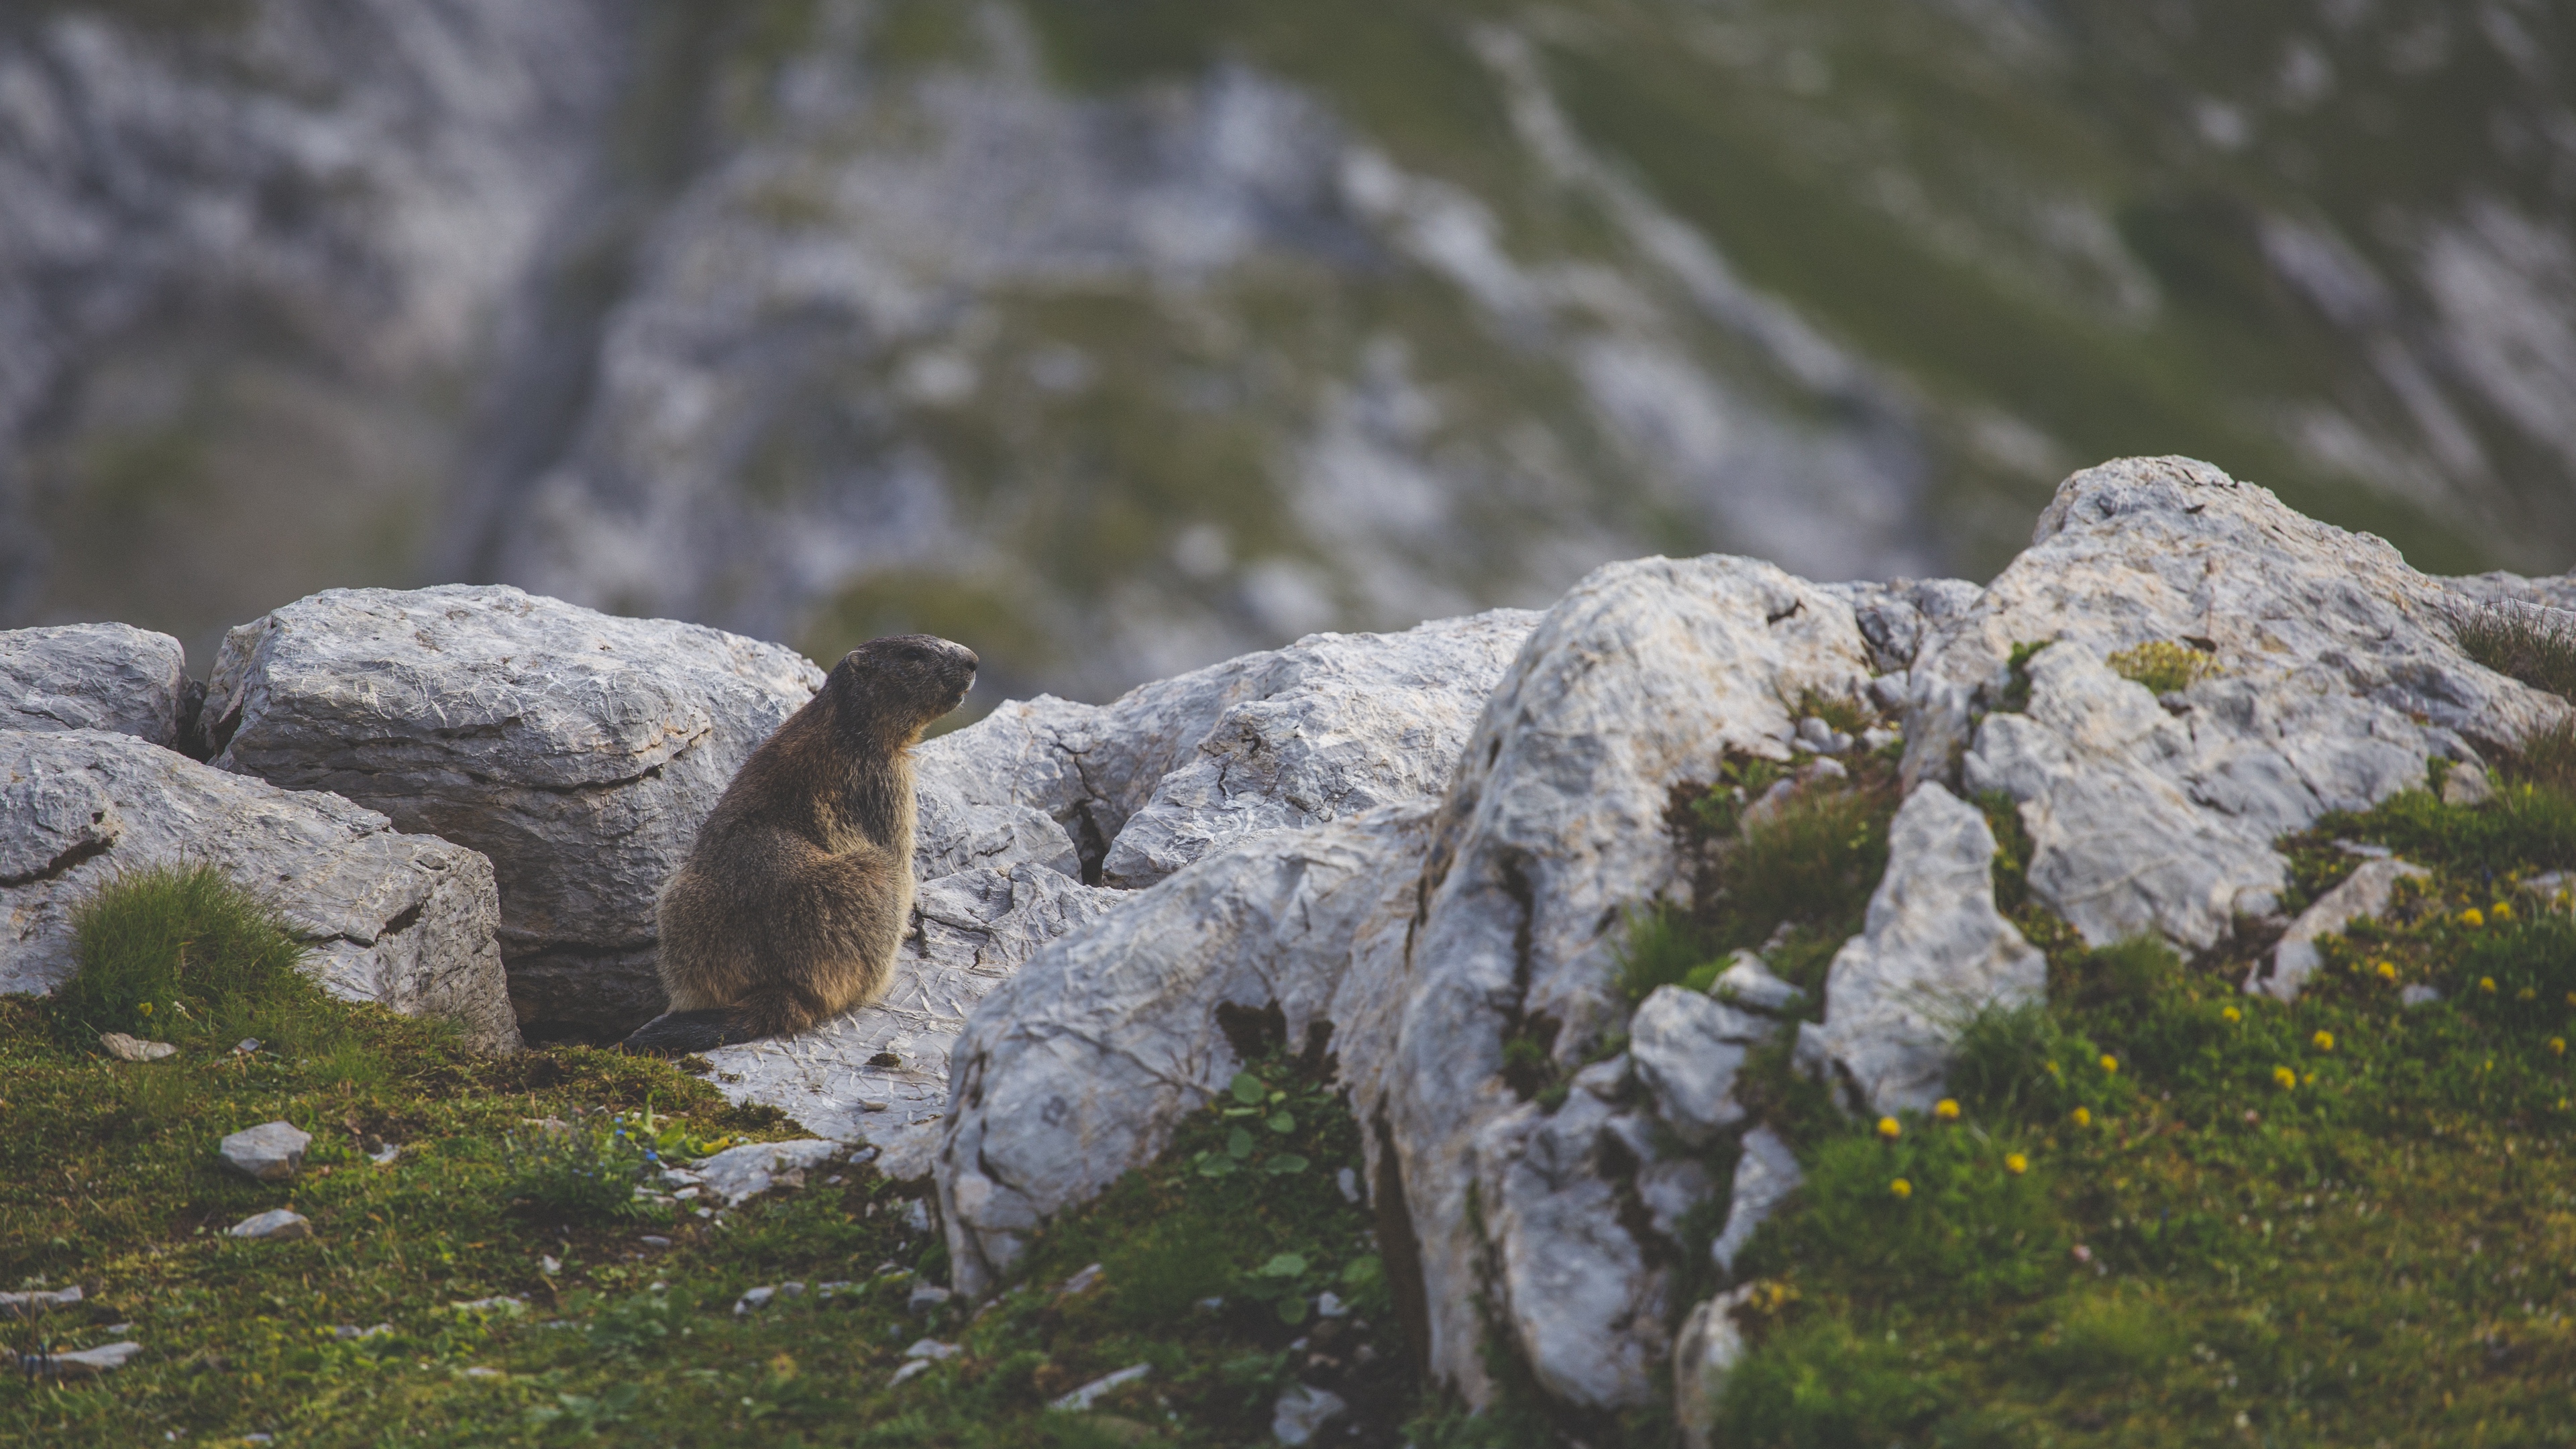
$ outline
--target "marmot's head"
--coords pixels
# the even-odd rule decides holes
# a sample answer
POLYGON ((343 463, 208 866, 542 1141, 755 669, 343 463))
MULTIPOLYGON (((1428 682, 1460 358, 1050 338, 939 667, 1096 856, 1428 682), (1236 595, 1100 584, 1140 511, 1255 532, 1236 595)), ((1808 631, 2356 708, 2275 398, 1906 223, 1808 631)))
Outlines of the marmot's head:
POLYGON ((838 727, 883 743, 907 744, 918 738, 922 728, 960 705, 975 677, 979 656, 963 646, 928 634, 879 637, 849 652, 831 671, 825 685, 838 727))

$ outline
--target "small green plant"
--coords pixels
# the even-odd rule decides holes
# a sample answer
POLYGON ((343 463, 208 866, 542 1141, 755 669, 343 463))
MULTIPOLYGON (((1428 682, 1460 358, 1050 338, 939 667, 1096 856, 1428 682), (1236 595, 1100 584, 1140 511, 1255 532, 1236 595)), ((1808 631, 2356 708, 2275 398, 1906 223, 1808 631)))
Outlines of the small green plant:
POLYGON ((2186 644, 2169 641, 2154 641, 2113 653, 2105 661, 2114 672, 2160 695, 2184 691, 2201 679, 2222 672, 2212 654, 2186 644))
POLYGON ((1914 1371, 1902 1347, 1880 1336, 1859 1334, 1841 1318, 1814 1314, 1769 1337, 1729 1375, 1718 1411, 1727 1442, 1795 1449, 1857 1449, 1899 1442, 1938 1415, 1945 1402, 1940 1386, 1914 1371))
POLYGON ((581 1222, 666 1217, 668 1213, 635 1194, 647 1168, 646 1150, 619 1128, 598 1126, 586 1120, 576 1120, 559 1127, 539 1127, 507 1137, 503 1143, 511 1196, 542 1212, 581 1222))
POLYGON ((2460 650, 2481 665, 2567 699, 2576 700, 2576 627, 2560 621, 2567 616, 2514 602, 2462 608, 2449 618, 2451 633, 2460 650))
POLYGON ((2576 799, 2576 715, 2527 735, 2504 761, 2507 778, 2561 798, 2576 799))
POLYGON ((1664 985, 1687 985, 1705 991, 1708 981, 1692 982, 1693 975, 1703 972, 1713 981, 1716 967, 1701 930, 1687 912, 1663 902, 1631 912, 1619 955, 1619 981, 1622 994, 1633 1006, 1664 985))
POLYGON ((2013 645, 2007 658, 2007 679, 2000 697, 1994 705, 1994 713, 2020 713, 2027 710, 2033 685, 2028 665, 2035 656, 2056 642, 2052 640, 2018 642, 2013 645))
POLYGON ((77 969, 53 999, 55 1020, 76 1040, 113 1030, 158 1039, 258 1036, 276 1046, 312 1047, 339 1034, 324 993, 297 969, 306 953, 272 909, 210 865, 136 870, 110 880, 72 910, 77 969))
POLYGON ((2125 1381, 2152 1373, 2184 1347, 2169 1314, 2158 1304, 2140 1295, 2091 1294, 2076 1295, 2033 1357, 2045 1371, 2068 1380, 2096 1383, 2125 1381))

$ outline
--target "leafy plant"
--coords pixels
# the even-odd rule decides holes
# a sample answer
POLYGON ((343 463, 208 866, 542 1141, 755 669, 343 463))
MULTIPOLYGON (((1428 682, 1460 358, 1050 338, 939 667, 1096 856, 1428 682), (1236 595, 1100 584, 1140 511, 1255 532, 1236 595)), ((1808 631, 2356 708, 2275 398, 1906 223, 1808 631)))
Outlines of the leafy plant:
POLYGON ((508 1136, 503 1143, 511 1197, 527 1200, 532 1207, 578 1221, 667 1217, 666 1211, 635 1195, 647 1167, 646 1150, 622 1132, 577 1119, 561 1127, 540 1127, 508 1136))
POLYGON ((2154 641, 2110 654, 2105 662, 2114 672, 2160 695, 2184 691, 2201 679, 2222 672, 2213 655, 2190 645, 2171 641, 2154 641))

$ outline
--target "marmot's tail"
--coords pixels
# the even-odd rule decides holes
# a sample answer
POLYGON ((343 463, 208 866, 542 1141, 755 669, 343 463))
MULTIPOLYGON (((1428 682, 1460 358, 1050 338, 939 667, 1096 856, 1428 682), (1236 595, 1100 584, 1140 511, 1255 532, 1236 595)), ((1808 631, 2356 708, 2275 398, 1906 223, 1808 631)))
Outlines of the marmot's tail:
POLYGON ((748 1030, 733 1008, 712 1009, 664 1013, 636 1029, 621 1045, 630 1052, 683 1055, 752 1039, 757 1034, 748 1030))

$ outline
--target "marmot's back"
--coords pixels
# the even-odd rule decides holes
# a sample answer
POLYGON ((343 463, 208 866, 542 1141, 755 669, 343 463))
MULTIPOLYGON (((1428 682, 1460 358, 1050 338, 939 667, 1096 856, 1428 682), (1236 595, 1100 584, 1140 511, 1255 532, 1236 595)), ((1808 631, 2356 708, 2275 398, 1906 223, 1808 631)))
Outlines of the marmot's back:
POLYGON ((627 1038, 630 1048, 680 1052, 791 1032, 884 994, 914 895, 911 862, 915 805, 909 748, 928 724, 961 703, 979 662, 970 649, 928 635, 876 639, 843 657, 818 693, 747 760, 720 799, 659 905, 660 969, 671 1009, 627 1038))

